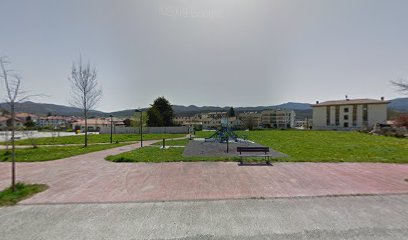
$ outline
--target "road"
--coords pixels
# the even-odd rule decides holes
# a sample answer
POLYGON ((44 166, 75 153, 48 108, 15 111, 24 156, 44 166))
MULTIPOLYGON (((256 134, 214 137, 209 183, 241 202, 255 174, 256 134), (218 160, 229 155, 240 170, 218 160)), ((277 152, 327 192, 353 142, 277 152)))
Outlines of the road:
POLYGON ((20 239, 39 239, 43 240, 68 239, 184 239, 332 239, 407 239, 408 233, 408 195, 379 195, 375 196, 286 198, 206 201, 157 202, 135 203, 88 204, 22 205, 0 209, 0 238, 9 240, 20 239))

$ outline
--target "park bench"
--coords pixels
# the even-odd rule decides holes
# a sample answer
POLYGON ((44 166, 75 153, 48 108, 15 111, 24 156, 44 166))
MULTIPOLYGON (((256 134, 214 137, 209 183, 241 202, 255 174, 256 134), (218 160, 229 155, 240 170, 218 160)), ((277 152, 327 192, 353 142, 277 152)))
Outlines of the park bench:
POLYGON ((270 152, 269 147, 237 147, 237 152, 239 152, 240 162, 241 166, 243 163, 243 158, 246 157, 264 157, 266 162, 266 164, 270 165, 270 159, 269 159, 271 155, 268 153, 270 152), (259 153, 263 153, 264 154, 259 154, 259 153))

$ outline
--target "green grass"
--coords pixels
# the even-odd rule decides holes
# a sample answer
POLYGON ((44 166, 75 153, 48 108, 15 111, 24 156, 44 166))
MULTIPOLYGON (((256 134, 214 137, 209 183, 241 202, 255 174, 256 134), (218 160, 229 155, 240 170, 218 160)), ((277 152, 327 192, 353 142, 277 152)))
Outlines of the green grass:
MULTIPOLYGON (((189 140, 190 139, 179 139, 175 140, 166 140, 165 143, 166 146, 186 146, 188 144, 189 140)), ((164 144, 162 143, 164 142, 161 141, 157 142, 151 145, 161 146, 164 144)))
POLYGON ((216 132, 214 131, 196 131, 195 133, 195 137, 198 138, 207 138, 214 134, 216 132))
MULTIPOLYGON (((75 135, 73 136, 51 137, 38 138, 34 139, 24 139, 16 141, 16 145, 32 145, 33 142, 38 145, 52 145, 75 144, 83 144, 84 140, 84 135, 75 135)), ((113 142, 121 142, 140 141, 140 134, 113 134, 113 142)), ((178 138, 186 136, 186 134, 143 134, 143 140, 159 140, 165 138, 167 139, 172 138, 178 138)), ((88 144, 97 143, 110 143, 110 134, 89 134, 88 137, 88 144)), ((1 144, 5 144, 3 141, 1 144)))
POLYGON ((248 138, 258 143, 272 148, 278 151, 288 154, 291 158, 284 158, 283 161, 300 161, 323 162, 383 162, 408 163, 408 139, 372 135, 358 132, 324 131, 271 130, 264 130, 262 131, 238 132, 239 133, 247 134, 248 138))
MULTIPOLYGON (((122 146, 127 144, 101 144, 97 145, 90 145, 85 148, 81 146, 54 146, 48 147, 28 148, 16 149, 16 162, 34 162, 54 160, 92 152, 99 151, 111 148, 118 147, 122 146)), ((0 150, 0 162, 11 161, 11 150, 0 150)))
POLYGON ((14 205, 20 201, 30 197, 35 194, 43 191, 49 188, 45 185, 41 184, 29 184, 17 183, 15 187, 16 187, 16 191, 13 192, 11 187, 7 188, 4 190, 0 192, 0 206, 9 206, 14 205))
MULTIPOLYGON (((286 158, 275 159, 276 161, 311 162, 374 162, 397 163, 408 163, 408 139, 403 139, 391 137, 379 136, 356 132, 326 131, 308 131, 286 130, 262 130, 260 131, 237 131, 238 134, 247 136, 247 138, 263 145, 268 146, 290 156, 286 158)), ((118 162, 161 162, 184 161, 238 161, 237 157, 230 158, 192 157, 183 157, 182 154, 185 148, 180 148, 160 149, 156 147, 147 147, 113 156, 109 156, 107 160, 118 162)), ((196 137, 207 137, 214 132, 196 132, 196 137)), ((260 158, 250 159, 250 161, 260 161, 260 158)))
POLYGON ((128 152, 112 156, 109 156, 105 159, 114 162, 150 162, 154 163, 163 162, 173 162, 182 161, 186 162, 203 161, 237 161, 240 159, 237 157, 228 158, 224 157, 220 158, 221 157, 186 157, 182 156, 183 150, 184 152, 184 147, 171 147, 167 149, 161 149, 157 147, 150 146, 141 148, 128 152))

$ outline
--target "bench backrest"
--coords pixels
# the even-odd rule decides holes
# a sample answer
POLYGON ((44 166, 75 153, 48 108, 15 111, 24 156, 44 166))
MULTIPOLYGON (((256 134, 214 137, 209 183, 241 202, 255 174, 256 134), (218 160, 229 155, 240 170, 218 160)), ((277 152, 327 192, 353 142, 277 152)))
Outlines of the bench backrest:
POLYGON ((237 147, 237 153, 238 151, 241 155, 242 152, 262 152, 266 153, 269 152, 269 148, 267 147, 237 147))

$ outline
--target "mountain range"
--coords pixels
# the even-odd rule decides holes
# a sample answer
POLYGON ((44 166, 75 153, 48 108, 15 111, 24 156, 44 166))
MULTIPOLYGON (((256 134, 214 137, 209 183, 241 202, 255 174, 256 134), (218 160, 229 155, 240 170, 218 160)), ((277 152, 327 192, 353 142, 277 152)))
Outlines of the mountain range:
MULTIPOLYGON (((16 108, 17 112, 25 112, 38 115, 49 115, 47 114, 66 116, 81 116, 81 111, 79 108, 60 105, 45 103, 37 103, 30 101, 20 103, 16 104, 16 108)), ((293 110, 296 112, 297 118, 302 119, 307 117, 312 118, 311 104, 307 103, 288 102, 278 105, 247 107, 234 107, 235 112, 251 112, 260 111, 268 109, 284 109, 293 110)), ((183 116, 189 116, 200 113, 219 111, 226 111, 231 107, 205 106, 197 106, 193 105, 187 106, 177 105, 173 105, 173 110, 176 115, 183 116)), ((112 114, 113 115, 119 117, 128 117, 133 115, 135 111, 134 109, 129 109, 113 112, 91 111, 91 116, 100 117, 106 117, 112 114)), ((391 110, 399 112, 408 112, 408 98, 398 98, 392 100, 388 106, 391 110)), ((0 109, 10 110, 8 104, 4 103, 0 103, 0 109)), ((143 109, 141 110, 145 111, 148 109, 143 109)))

